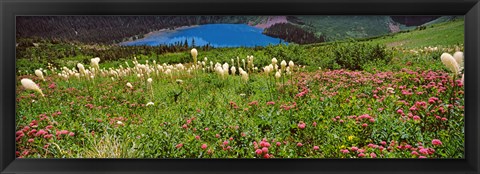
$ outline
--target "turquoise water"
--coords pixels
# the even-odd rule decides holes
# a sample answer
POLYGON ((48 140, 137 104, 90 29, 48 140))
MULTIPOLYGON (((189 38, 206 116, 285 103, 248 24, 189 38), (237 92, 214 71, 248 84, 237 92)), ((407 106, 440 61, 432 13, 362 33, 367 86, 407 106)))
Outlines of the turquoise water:
POLYGON ((144 38, 128 42, 126 42, 120 44, 129 46, 136 45, 146 45, 151 46, 175 44, 177 42, 184 43, 186 39, 190 47, 192 44, 192 38, 194 41, 196 46, 202 46, 208 44, 214 47, 238 47, 243 46, 248 47, 274 45, 281 43, 288 44, 281 39, 272 37, 262 34, 263 29, 257 28, 244 24, 208 24, 174 30, 159 31, 161 32, 154 33, 144 38))

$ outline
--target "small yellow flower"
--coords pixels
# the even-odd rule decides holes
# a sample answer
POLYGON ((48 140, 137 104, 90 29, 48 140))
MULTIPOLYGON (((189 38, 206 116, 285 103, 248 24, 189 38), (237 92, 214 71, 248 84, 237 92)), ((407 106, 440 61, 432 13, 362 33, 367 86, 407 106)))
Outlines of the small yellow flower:
POLYGON ((350 136, 348 136, 348 140, 351 141, 356 137, 352 135, 350 136))

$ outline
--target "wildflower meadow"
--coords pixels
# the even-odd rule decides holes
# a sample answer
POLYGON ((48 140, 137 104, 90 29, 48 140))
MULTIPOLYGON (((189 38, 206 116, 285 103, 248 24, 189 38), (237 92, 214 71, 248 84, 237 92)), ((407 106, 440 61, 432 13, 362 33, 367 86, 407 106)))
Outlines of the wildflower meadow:
MULTIPOLYGON (((353 41, 314 45, 280 45, 263 48, 221 48, 209 50, 191 47, 183 51, 159 55, 141 54, 128 58, 113 60, 105 60, 100 57, 86 56, 74 59, 48 60, 37 64, 17 61, 16 114, 16 157, 21 158, 263 158, 464 158, 464 69, 463 44, 456 42, 435 42, 407 47, 380 44, 382 37, 370 41, 353 41)), ((46 44, 49 51, 62 49, 46 44)), ((406 34, 412 34, 428 31, 427 29, 406 34)))

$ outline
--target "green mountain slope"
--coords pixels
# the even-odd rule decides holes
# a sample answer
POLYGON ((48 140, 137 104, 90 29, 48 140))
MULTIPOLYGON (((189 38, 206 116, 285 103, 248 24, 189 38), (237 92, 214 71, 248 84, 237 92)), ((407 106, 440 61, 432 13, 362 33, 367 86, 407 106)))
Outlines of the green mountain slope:
POLYGON ((452 21, 440 23, 433 24, 428 26, 422 30, 416 29, 407 31, 400 33, 383 36, 366 42, 384 44, 391 47, 396 46, 400 46, 406 48, 415 48, 422 47, 443 45, 445 46, 455 44, 464 44, 464 20, 460 18, 452 21))

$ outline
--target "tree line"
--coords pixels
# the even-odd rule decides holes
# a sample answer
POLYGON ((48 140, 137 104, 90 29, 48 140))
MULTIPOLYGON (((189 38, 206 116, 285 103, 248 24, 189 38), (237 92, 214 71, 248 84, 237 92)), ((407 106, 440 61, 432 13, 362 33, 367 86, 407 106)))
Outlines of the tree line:
POLYGON ((326 41, 326 37, 322 35, 322 36, 317 37, 314 33, 301 28, 295 25, 288 23, 277 23, 268 28, 267 27, 264 31, 264 35, 265 34, 272 37, 280 38, 288 42, 292 42, 300 44, 304 44, 317 43, 324 42, 326 41))
POLYGON ((46 39, 58 40, 66 42, 76 41, 84 43, 100 43, 109 44, 123 42, 130 38, 135 39, 142 38, 144 34, 162 29, 174 29, 178 27, 204 24, 219 23, 247 23, 254 16, 20 16, 16 18, 16 38, 25 38, 38 37, 46 39))

